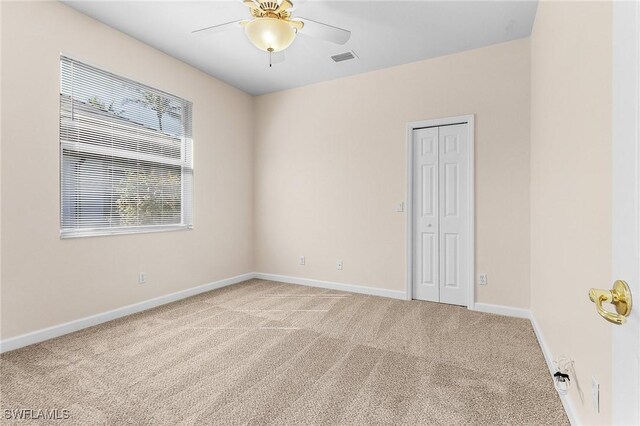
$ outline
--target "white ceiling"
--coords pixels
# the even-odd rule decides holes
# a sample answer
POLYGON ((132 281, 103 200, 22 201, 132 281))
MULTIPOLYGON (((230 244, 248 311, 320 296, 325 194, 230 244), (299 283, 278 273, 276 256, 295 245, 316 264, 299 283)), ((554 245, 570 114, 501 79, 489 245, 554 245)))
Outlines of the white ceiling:
POLYGON ((537 1, 364 1, 331 1, 309 0, 299 4, 293 15, 351 30, 351 39, 343 46, 299 34, 294 42, 285 52, 286 60, 269 68, 267 54, 256 49, 246 38, 241 27, 208 36, 191 35, 192 30, 221 23, 249 18, 249 10, 239 0, 217 1, 66 1, 65 4, 253 95, 257 95, 416 61, 524 37, 530 35, 537 6, 537 1), (360 59, 335 64, 329 56, 354 50, 360 59))

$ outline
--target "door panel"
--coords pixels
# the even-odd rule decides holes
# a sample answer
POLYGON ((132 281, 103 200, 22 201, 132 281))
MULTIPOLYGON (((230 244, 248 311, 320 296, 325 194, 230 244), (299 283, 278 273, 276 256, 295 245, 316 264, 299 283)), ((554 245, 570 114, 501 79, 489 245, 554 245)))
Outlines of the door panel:
POLYGON ((459 142, 458 135, 456 134, 448 134, 444 136, 444 153, 459 153, 459 142))
MULTIPOLYGON (((640 179, 640 61, 640 2, 614 2, 613 7, 613 144, 613 177, 612 266, 613 272, 612 281, 620 279, 627 281, 631 289, 632 301, 632 311, 624 325, 611 325, 613 335, 612 344, 612 400, 613 425, 640 425, 640 179)), ((609 288, 610 283, 602 283, 603 288, 609 288)), ((593 342, 597 347, 607 342, 593 342)))
POLYGON ((422 175, 422 216, 432 217, 436 215, 437 210, 434 208, 437 204, 436 195, 437 197, 437 190, 436 186, 437 180, 436 176, 437 172, 437 165, 431 164, 424 164, 421 171, 422 175))
POLYGON ((467 305, 467 287, 469 279, 467 271, 468 245, 468 195, 466 186, 467 178, 467 151, 468 147, 467 124, 439 127, 439 143, 441 155, 439 157, 440 172, 443 183, 440 190, 441 210, 439 225, 441 238, 440 240, 441 270, 445 272, 440 284, 440 302, 459 305, 467 305))
POLYGON ((433 286, 437 286, 436 274, 437 268, 436 260, 437 252, 437 235, 429 232, 422 232, 422 244, 421 248, 422 252, 422 264, 421 262, 422 270, 421 279, 420 283, 424 285, 433 286))
POLYGON ((444 204, 445 208, 442 216, 458 216, 458 203, 459 201, 458 190, 459 172, 457 163, 446 163, 444 166, 444 204))
POLYGON ((414 151, 414 189, 413 193, 414 219, 413 229, 414 234, 413 261, 413 296, 417 299, 439 302, 439 237, 438 216, 439 210, 438 187, 438 128, 432 128, 415 130, 413 135, 414 151))
POLYGON ((455 288, 459 287, 459 243, 458 245, 459 234, 444 233, 444 255, 445 275, 443 281, 443 287, 451 287, 455 288))
POLYGON ((467 262, 469 251, 468 221, 469 217, 467 178, 468 147, 467 124, 462 124, 413 130, 414 149, 413 230, 413 297, 417 299, 461 305, 467 305, 467 290, 470 278, 467 272, 467 262))

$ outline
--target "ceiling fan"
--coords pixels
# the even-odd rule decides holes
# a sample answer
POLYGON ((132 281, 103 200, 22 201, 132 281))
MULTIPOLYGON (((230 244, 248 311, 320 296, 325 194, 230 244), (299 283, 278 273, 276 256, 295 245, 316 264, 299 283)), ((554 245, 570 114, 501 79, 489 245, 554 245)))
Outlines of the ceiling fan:
POLYGON ((271 54, 282 51, 291 45, 298 33, 325 40, 338 44, 344 44, 349 40, 351 32, 347 30, 301 17, 295 19, 291 19, 293 4, 291 0, 243 0, 242 3, 248 7, 253 18, 249 20, 239 20, 211 26, 192 31, 193 34, 213 34, 240 25, 244 27, 245 34, 252 44, 261 50, 270 53, 270 67, 271 65, 271 54))

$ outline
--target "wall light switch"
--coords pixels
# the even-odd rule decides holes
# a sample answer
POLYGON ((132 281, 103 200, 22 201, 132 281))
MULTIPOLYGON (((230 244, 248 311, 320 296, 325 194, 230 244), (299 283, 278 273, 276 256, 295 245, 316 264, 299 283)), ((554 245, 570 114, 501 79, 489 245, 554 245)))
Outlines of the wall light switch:
POLYGON ((142 272, 139 272, 138 283, 140 284, 142 284, 146 283, 146 273, 142 272))
POLYGON ((343 268, 343 261, 341 260, 337 260, 337 268, 338 270, 342 270, 343 268))
POLYGON ((404 210, 404 202, 401 201, 396 203, 396 212, 403 212, 404 210))
POLYGON ((305 256, 299 256, 299 265, 305 265, 305 256))

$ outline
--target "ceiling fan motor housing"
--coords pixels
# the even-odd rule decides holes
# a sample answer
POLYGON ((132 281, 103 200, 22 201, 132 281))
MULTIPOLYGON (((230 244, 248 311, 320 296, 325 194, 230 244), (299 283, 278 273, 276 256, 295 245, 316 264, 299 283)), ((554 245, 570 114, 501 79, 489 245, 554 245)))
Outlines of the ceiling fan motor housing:
POLYGON ((276 10, 278 7, 279 6, 278 2, 274 1, 261 1, 260 4, 260 8, 266 11, 269 10, 276 10))
POLYGON ((257 18, 264 17, 269 17, 283 19, 288 19, 291 15, 288 9, 292 7, 292 3, 283 1, 280 5, 278 2, 274 1, 266 0, 268 1, 258 1, 257 4, 258 7, 251 7, 251 12, 253 16, 257 18))

